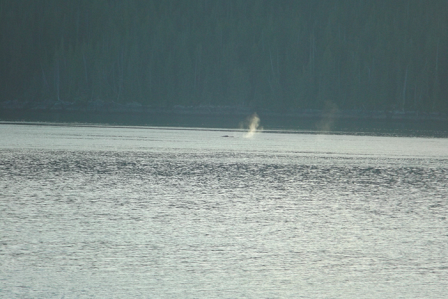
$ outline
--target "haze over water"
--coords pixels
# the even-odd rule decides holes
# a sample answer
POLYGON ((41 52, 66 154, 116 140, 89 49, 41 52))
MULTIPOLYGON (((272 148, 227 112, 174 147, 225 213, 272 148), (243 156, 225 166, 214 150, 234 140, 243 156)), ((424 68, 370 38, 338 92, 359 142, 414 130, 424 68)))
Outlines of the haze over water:
POLYGON ((448 291, 448 139, 432 138, 300 134, 255 133, 248 139, 246 132, 199 129, 161 128, 49 126, 0 124, 0 297, 9 298, 445 298, 448 291))

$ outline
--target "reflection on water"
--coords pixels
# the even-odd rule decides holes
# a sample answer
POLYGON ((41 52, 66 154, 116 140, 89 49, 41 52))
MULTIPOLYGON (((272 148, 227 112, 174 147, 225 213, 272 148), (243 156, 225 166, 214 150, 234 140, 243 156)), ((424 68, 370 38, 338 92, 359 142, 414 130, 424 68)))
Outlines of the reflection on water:
POLYGON ((448 141, 444 139, 395 138, 261 133, 250 139, 243 138, 244 132, 230 132, 231 138, 222 138, 222 131, 18 126, 0 126, 0 233, 0 297, 13 298, 301 298, 445 298, 448 288, 448 201, 448 141))

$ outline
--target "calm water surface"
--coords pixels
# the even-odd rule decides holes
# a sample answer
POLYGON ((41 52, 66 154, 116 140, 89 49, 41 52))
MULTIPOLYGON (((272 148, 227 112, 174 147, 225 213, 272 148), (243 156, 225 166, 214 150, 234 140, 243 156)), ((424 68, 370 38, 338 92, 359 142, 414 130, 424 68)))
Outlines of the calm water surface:
POLYGON ((2 124, 0 128, 0 298, 447 298, 448 288, 448 139, 268 133, 259 133, 247 139, 244 132, 195 129, 183 129, 53 126, 2 124))

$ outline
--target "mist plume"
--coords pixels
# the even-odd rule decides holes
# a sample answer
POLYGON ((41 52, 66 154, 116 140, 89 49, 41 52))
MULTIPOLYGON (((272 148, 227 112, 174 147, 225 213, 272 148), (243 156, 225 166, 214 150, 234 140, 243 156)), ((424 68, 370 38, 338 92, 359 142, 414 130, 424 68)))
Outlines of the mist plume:
POLYGON ((244 136, 245 138, 249 138, 253 137, 255 133, 256 133, 263 129, 261 128, 259 124, 260 124, 260 119, 256 113, 254 113, 247 119, 248 127, 248 131, 244 136))

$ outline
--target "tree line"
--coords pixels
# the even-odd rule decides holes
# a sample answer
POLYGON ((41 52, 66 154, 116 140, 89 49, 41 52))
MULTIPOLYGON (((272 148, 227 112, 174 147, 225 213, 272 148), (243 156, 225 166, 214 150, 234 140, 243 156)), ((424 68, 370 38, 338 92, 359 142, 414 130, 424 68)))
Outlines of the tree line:
POLYGON ((77 0, 66 1, 51 0, 5 0, 0 2, 0 76, 0 101, 17 100, 29 103, 68 101, 81 104, 96 100, 120 103, 137 102, 147 106, 161 107, 210 105, 217 106, 243 106, 281 111, 292 109, 322 109, 329 103, 341 109, 425 111, 448 111, 448 2, 444 0, 324 0, 320 1, 300 0, 77 0))

